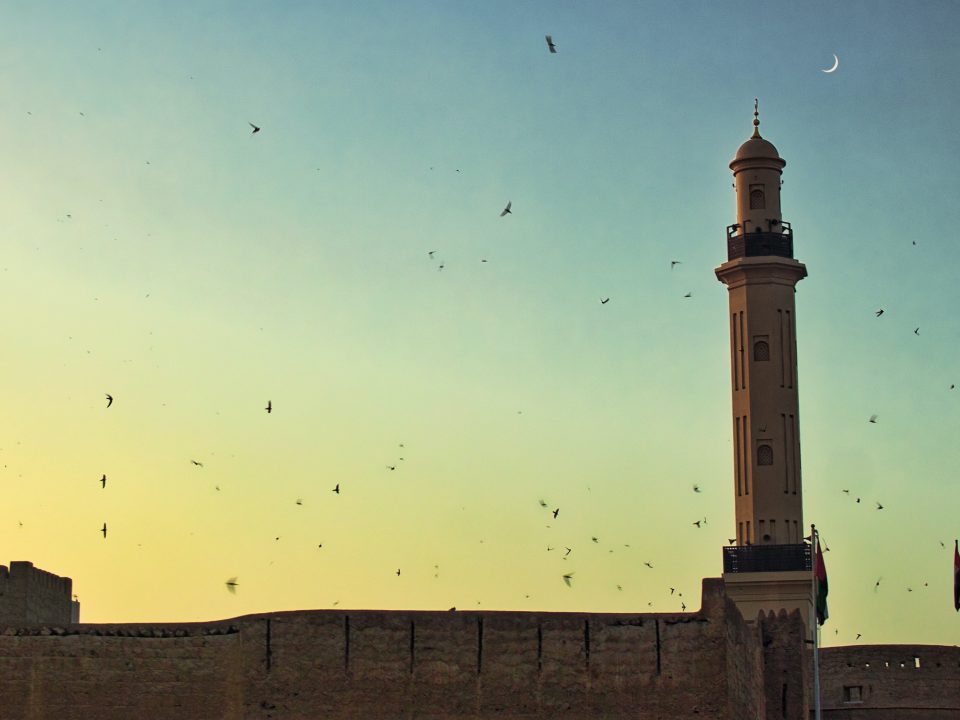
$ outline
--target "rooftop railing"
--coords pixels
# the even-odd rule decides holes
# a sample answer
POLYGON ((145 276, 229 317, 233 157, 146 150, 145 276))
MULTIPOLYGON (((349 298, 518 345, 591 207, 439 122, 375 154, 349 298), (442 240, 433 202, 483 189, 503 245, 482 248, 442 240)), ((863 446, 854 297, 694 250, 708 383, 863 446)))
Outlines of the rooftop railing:
POLYGON ((803 571, 812 571, 811 545, 802 544, 729 546, 723 547, 723 557, 724 573, 803 571))

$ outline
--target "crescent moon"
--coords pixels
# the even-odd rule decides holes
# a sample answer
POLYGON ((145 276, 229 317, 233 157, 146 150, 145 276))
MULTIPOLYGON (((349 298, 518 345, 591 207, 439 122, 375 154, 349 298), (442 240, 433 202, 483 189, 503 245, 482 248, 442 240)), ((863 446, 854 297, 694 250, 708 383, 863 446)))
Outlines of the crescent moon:
POLYGON ((829 69, 822 69, 822 72, 827 73, 832 73, 838 68, 839 64, 839 60, 836 54, 833 54, 834 58, 834 62, 833 66, 829 69))

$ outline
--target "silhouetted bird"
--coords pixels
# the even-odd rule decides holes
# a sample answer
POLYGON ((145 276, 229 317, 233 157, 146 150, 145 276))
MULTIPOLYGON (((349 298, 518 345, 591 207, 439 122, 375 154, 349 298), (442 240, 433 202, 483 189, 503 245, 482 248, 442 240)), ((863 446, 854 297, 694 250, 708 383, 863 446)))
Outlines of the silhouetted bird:
POLYGON ((572 551, 572 548, 566 547, 565 546, 566 553, 565 551, 564 557, 568 556, 572 551))
POLYGON ((884 507, 880 502, 876 502, 877 508, 879 510, 885 509, 884 508, 884 507))
POLYGON ((389 470, 393 471, 397 468, 396 467, 395 465, 386 465, 388 466, 384 466, 389 470))
POLYGON ((553 510, 552 514, 555 519, 557 518, 559 512, 559 508, 558 508, 554 510, 553 510))
POLYGON ((875 414, 870 416, 869 421, 870 423, 874 423, 874 425, 877 421, 878 415, 875 414))
POLYGON ((103 474, 101 479, 100 480, 103 489, 105 487, 107 479, 105 474, 103 474))
POLYGON ((842 492, 846 494, 849 494, 850 492, 850 490, 848 489, 842 489, 842 492))
POLYGON ((670 594, 673 595, 675 591, 675 588, 671 587, 670 590, 670 594))
POLYGON ((236 588, 238 584, 237 577, 232 577, 225 582, 225 586, 227 587, 228 591, 235 595, 236 592, 236 588))
POLYGON ((688 292, 688 293, 684 295, 684 298, 691 298, 692 296, 692 292, 688 292))
POLYGON ((400 576, 401 572, 402 571, 398 568, 395 575, 400 576))
POLYGON ((538 502, 541 507, 546 508, 548 505, 545 500, 541 499, 538 502))
POLYGON ((553 40, 551 35, 546 35, 545 38, 550 53, 557 53, 556 45, 553 40))
POLYGON ((609 302, 610 298, 608 297, 604 298, 601 298, 600 302, 602 303, 600 304, 606 304, 609 302))
POLYGON ((302 505, 303 504, 302 499, 298 498, 296 501, 297 506, 298 505, 302 505))
POLYGON ((272 401, 268 400, 268 403, 265 409, 268 414, 272 413, 272 401))
POLYGON ((729 545, 733 545, 736 541, 736 538, 728 538, 728 543, 729 545))
POLYGON ((433 259, 434 254, 438 251, 434 250, 431 250, 433 251, 428 251, 428 253, 427 253, 430 258, 433 259))
POLYGON ((101 531, 105 540, 107 533, 107 525, 108 524, 104 523, 102 528, 101 531))
POLYGON ((700 487, 699 486, 695 484, 693 487, 693 491, 696 493, 700 493, 701 491, 700 487))
POLYGON ((643 564, 647 567, 652 569, 653 567, 653 566, 650 562, 646 562, 643 564))
POLYGON ((248 122, 248 123, 252 128, 252 133, 250 134, 255 134, 259 132, 261 128, 253 124, 248 122))
POLYGON ((875 591, 879 588, 882 578, 878 578, 878 579, 875 584, 875 591))
POLYGON ((875 312, 875 316, 878 317, 880 317, 884 312, 884 310, 883 309, 879 309, 875 312))
POLYGON ((916 329, 915 327, 914 333, 915 335, 919 335, 919 327, 917 327, 916 329))
POLYGON ((512 201, 508 201, 507 205, 505 207, 500 214, 500 217, 504 217, 507 214, 512 214, 511 208, 512 206, 512 201))
POLYGON ((692 523, 694 525, 698 528, 702 527, 701 526, 701 522, 703 522, 699 520, 692 523))
POLYGON ((569 587, 571 587, 572 575, 575 573, 569 573, 562 576, 563 578, 564 583, 569 587))
POLYGON ((108 394, 104 394, 107 400, 107 406, 108 408, 112 405, 113 399, 112 395, 108 394))
POLYGON ((337 494, 339 495, 340 493, 340 487, 338 482, 335 487, 332 491, 337 494))
POLYGON ((857 632, 855 640, 859 640, 862 634, 858 633, 857 632))
POLYGON ((599 542, 597 537, 595 536, 594 536, 591 538, 594 543, 598 543, 599 542))
POLYGON ((684 611, 686 610, 686 606, 685 603, 681 603, 681 610, 684 611))
POLYGON ((203 467, 203 463, 195 460, 191 459, 191 463, 196 466, 201 467, 203 467))
POLYGON ((672 271, 675 265, 680 264, 681 264, 682 261, 672 260, 670 266, 672 271))

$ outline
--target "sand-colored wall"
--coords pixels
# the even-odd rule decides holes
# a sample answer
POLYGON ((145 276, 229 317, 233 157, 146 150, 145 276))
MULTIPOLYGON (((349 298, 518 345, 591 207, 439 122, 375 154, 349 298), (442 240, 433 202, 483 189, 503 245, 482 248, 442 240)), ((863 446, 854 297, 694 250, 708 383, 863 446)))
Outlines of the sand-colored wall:
POLYGON ((137 718, 188 720, 214 718, 431 718, 577 718, 764 719, 762 640, 758 627, 745 623, 718 580, 705 580, 701 611, 687 614, 614 614, 467 612, 309 611, 247 616, 223 622, 174 625, 79 625, 0 628, 0 718, 42 720, 137 718))
POLYGON ((831 720, 941 720, 960 718, 960 647, 918 645, 865 645, 859 646, 825 648, 820 651, 821 683, 821 697, 824 718, 831 720), (847 702, 844 687, 861 688, 861 702, 847 702))

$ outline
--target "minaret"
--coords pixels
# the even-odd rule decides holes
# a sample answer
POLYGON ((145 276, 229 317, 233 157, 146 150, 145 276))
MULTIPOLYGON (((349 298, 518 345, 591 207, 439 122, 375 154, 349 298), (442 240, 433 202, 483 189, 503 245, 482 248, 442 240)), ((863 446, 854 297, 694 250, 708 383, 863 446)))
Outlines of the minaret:
POLYGON ((727 261, 715 270, 718 279, 728 287, 732 402, 736 546, 725 549, 725 578, 728 588, 747 620, 755 619, 757 610, 799 609, 809 618, 810 582, 809 547, 804 544, 798 405, 795 285, 807 275, 805 266, 794 259, 792 227, 782 219, 780 196, 782 170, 786 164, 772 143, 760 137, 758 108, 755 102, 753 135, 741 145, 729 167, 733 170, 737 207, 737 222, 727 227, 727 261))

